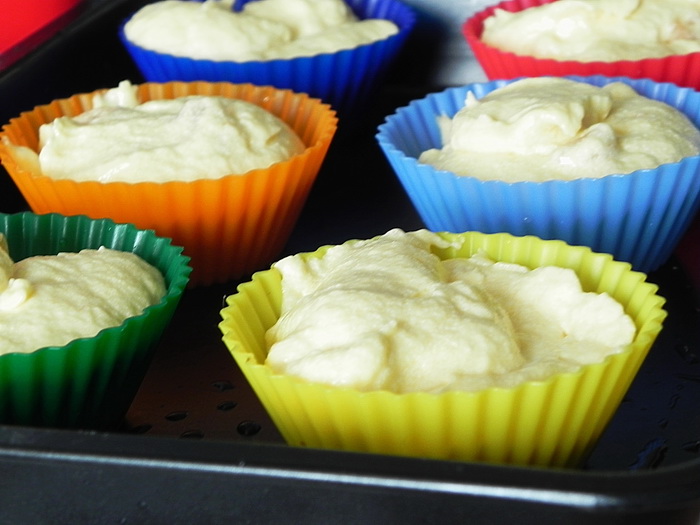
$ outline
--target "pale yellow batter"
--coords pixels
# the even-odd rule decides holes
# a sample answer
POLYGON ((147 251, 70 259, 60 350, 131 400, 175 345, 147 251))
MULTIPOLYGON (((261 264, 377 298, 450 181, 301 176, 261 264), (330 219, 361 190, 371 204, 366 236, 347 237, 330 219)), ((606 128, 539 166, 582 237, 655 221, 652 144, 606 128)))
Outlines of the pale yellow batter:
POLYGON ((192 181, 200 179, 214 179, 233 174, 241 174, 287 160, 305 150, 303 142, 285 122, 263 108, 246 101, 214 96, 191 96, 172 99, 153 100, 140 104, 136 99, 135 86, 123 81, 119 87, 97 96, 94 108, 74 117, 64 116, 40 127, 40 151, 38 156, 26 147, 20 150, 25 163, 38 164, 33 171, 57 179, 108 182, 146 182, 192 181))
POLYGON ((636 60, 686 54, 700 51, 700 0, 559 0, 555 2, 529 8, 515 13, 499 10, 484 21, 484 30, 481 38, 488 45, 520 55, 561 60, 574 60, 583 62, 602 61, 636 60))
POLYGON ((561 78, 542 77, 519 80, 494 91, 477 100, 470 92, 464 106, 451 118, 439 117, 443 146, 423 152, 418 161, 461 175, 467 175, 484 180, 521 181, 569 180, 581 178, 594 178, 652 168, 697 154, 700 150, 700 132, 685 115, 668 105, 639 95, 630 87, 621 83, 614 83, 601 87, 561 78))
POLYGON ((166 0, 143 6, 123 28, 129 41, 147 49, 179 56, 220 61, 247 61, 310 56, 352 48, 386 38, 398 32, 397 26, 391 21, 380 19, 359 20, 342 0, 259 0, 246 3, 240 12, 231 11, 231 0, 207 0, 202 3, 177 0, 166 0))
POLYGON ((78 253, 62 253, 55 256, 35 256, 13 263, 7 252, 7 246, 3 235, 0 239, 0 354, 15 352, 27 353, 48 346, 62 346, 78 338, 92 337, 105 328, 121 325, 125 319, 141 314, 148 306, 158 303, 166 293, 164 280, 159 271, 134 254, 102 248, 95 250, 84 250, 78 253))
POLYGON ((389 390, 400 393, 417 391, 476 390, 492 386, 511 386, 527 380, 543 379, 560 372, 575 370, 585 364, 602 361, 606 356, 620 351, 634 339, 635 326, 619 304, 606 294, 584 293, 574 271, 553 267, 530 270, 518 265, 494 262, 482 256, 442 261, 431 252, 431 246, 444 246, 446 241, 426 230, 407 233, 393 229, 379 238, 334 246, 321 258, 287 257, 274 265, 282 274, 283 305, 279 321, 266 334, 270 349, 266 363, 277 372, 313 381, 362 390, 389 390))

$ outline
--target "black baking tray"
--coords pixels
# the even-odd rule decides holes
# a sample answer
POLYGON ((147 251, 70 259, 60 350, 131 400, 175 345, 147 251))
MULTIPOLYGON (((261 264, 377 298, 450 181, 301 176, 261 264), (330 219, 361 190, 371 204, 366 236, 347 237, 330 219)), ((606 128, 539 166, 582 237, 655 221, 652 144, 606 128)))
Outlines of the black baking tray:
MULTIPOLYGON (((700 226, 695 224, 669 263, 649 276, 668 300, 669 320, 629 392, 595 449, 580 469, 545 469, 416 459, 293 448, 286 446, 222 343, 217 326, 224 297, 234 292, 237 282, 187 290, 122 427, 107 432, 0 426, 0 523, 95 524, 314 523, 524 523, 700 523, 700 226)), ((375 142, 375 129, 395 108, 442 87, 428 83, 431 47, 421 40, 420 19, 418 30, 365 113, 338 131, 312 193, 284 253, 314 250, 317 246, 381 234, 391 228, 417 229, 423 226, 375 142)), ((77 19, 48 42, 0 74, 0 124, 40 103, 117 84, 121 79, 143 80, 116 37, 119 23, 145 1, 125 0, 88 0, 77 19)), ((0 212, 26 211, 26 204, 4 171, 0 173, 0 212)))

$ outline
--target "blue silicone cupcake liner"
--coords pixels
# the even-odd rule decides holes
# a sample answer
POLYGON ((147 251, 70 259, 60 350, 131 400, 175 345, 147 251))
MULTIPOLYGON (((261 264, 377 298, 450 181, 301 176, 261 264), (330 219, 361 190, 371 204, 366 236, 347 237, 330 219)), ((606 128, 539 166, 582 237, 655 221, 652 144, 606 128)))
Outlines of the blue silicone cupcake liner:
POLYGON ((183 81, 221 81, 273 86, 307 94, 328 103, 340 114, 349 114, 351 110, 366 102, 401 49, 416 21, 416 16, 413 10, 398 0, 345 0, 359 18, 381 18, 393 21, 399 28, 399 32, 385 39, 352 49, 308 57, 262 61, 235 62, 194 59, 161 53, 143 48, 130 42, 123 33, 126 20, 119 30, 120 38, 145 79, 152 82, 183 81))
MULTIPOLYGON (((638 271, 647 272, 655 270, 668 259, 692 220, 700 204, 700 156, 687 157, 678 162, 627 174, 569 181, 524 182, 485 181, 440 170, 416 160, 426 149, 442 147, 436 119, 438 115, 453 116, 463 105, 467 92, 472 91, 477 98, 516 80, 500 80, 451 88, 411 102, 408 106, 400 108, 379 127, 376 139, 426 226, 433 231, 461 232, 470 230, 488 233, 505 232, 517 235, 533 235, 545 239, 561 239, 570 244, 590 246, 596 252, 610 253, 617 259, 630 262, 638 271)), ((665 102, 685 113, 696 126, 700 127, 700 92, 650 80, 600 76, 582 77, 571 76, 567 78, 600 86, 615 81, 625 82, 642 95, 665 102)))

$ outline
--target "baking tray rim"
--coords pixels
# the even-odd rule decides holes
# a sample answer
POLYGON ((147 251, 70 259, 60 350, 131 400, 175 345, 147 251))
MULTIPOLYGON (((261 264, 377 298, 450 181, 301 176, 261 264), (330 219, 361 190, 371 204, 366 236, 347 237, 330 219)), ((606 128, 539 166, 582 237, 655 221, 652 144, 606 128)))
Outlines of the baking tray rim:
MULTIPOLYGON (((589 512, 603 510, 618 513, 636 513, 669 509, 700 509, 700 457, 684 463, 645 470, 625 471, 577 470, 454 462, 323 450, 299 449, 280 444, 257 442, 253 443, 207 440, 194 442, 180 438, 62 430, 0 425, 0 464, 43 464, 61 471, 96 465, 108 470, 124 468, 168 471, 215 472, 229 479, 258 478, 270 483, 278 483, 283 480, 389 490, 421 491, 452 496, 473 496, 504 500, 518 500, 573 508, 589 512)), ((65 39, 73 38, 75 32, 87 30, 92 22, 115 12, 130 0, 101 1, 86 0, 81 15, 49 42, 0 73, 0 83, 33 64, 36 59, 48 55, 65 39)))
POLYGON ((0 425, 0 462, 29 463, 41 462, 61 471, 96 466, 108 470, 122 468, 207 474, 215 473, 228 479, 258 478, 267 484, 292 481, 310 484, 325 484, 372 489, 427 492, 455 497, 466 496, 536 503, 546 506, 559 506, 587 512, 640 513, 655 511, 700 508, 700 458, 680 465, 663 466, 652 470, 628 471, 583 471, 572 469, 505 465, 425 459, 317 449, 295 448, 283 444, 233 442, 213 440, 196 441, 164 436, 140 436, 109 432, 81 431, 0 425))

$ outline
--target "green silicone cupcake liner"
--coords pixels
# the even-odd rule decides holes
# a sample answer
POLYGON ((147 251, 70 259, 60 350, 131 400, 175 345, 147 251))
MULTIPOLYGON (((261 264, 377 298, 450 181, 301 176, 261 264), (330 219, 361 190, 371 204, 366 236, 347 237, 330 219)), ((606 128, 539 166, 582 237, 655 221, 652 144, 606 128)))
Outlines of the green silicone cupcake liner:
POLYGON ((38 215, 27 212, 12 215, 0 214, 0 231, 6 235, 13 259, 18 260, 35 255, 52 255, 62 252, 76 252, 82 249, 96 249, 102 246, 116 250, 132 252, 160 270, 166 281, 166 294, 159 303, 148 308, 142 314, 127 319, 118 327, 106 328, 93 337, 77 339, 65 346, 48 347, 29 353, 11 353, 0 355, 0 423, 75 428, 107 429, 119 425, 131 402, 145 374, 157 342, 170 321, 188 281, 191 269, 181 247, 172 245, 170 239, 156 236, 152 230, 140 230, 130 224, 117 224, 108 219, 93 220, 83 216, 68 217, 56 214, 38 215))

